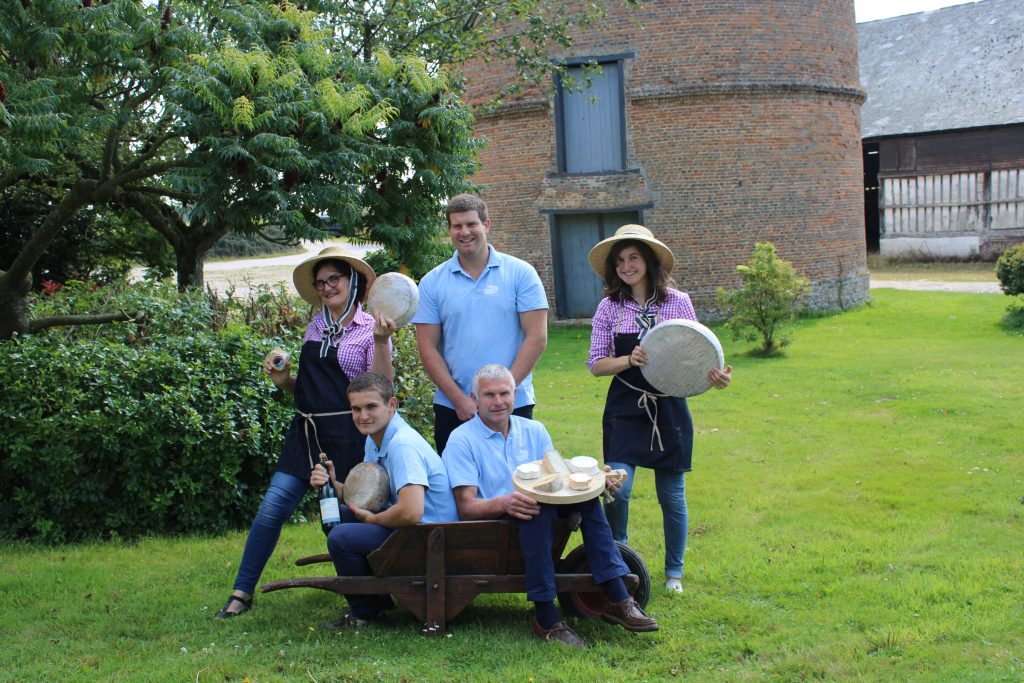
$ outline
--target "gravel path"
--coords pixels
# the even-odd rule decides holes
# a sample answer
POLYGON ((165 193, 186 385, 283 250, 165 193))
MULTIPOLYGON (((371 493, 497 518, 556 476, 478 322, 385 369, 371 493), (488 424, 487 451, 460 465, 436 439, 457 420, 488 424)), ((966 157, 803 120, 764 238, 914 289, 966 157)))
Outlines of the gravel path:
POLYGON ((954 282, 931 280, 877 280, 872 278, 870 282, 870 288, 889 288, 906 290, 963 292, 972 293, 1003 293, 997 282, 954 282))
POLYGON ((246 296, 251 285, 289 283, 295 266, 306 258, 333 244, 344 246, 360 257, 375 249, 375 245, 355 245, 342 242, 331 243, 315 242, 306 242, 304 253, 268 258, 254 258, 212 262, 204 264, 204 280, 207 285, 220 292, 224 292, 226 288, 233 286, 235 296, 242 297, 246 296))

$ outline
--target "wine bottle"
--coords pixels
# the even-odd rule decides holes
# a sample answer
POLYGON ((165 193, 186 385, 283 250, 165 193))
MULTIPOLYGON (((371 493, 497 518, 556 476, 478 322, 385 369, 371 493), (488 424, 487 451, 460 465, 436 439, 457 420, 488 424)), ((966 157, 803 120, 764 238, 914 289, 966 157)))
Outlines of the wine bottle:
MULTIPOLYGON (((329 480, 320 490, 318 495, 319 499, 322 528, 325 534, 329 534, 330 530, 341 523, 339 501, 332 483, 329 480)), ((328 471, 326 454, 320 453, 320 464, 328 471)))

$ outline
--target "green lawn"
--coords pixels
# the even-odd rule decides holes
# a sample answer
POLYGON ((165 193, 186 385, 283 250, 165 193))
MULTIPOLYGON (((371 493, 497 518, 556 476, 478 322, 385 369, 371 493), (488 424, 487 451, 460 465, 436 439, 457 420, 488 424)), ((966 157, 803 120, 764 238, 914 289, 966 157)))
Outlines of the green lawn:
MULTIPOLYGON (((1024 339, 999 328, 1005 296, 876 290, 870 306, 841 315, 798 322, 787 358, 753 359, 722 334, 735 373, 732 388, 691 399, 697 434, 693 473, 687 476, 691 531, 682 596, 655 593, 648 610, 662 622, 659 633, 636 635, 593 621, 574 625, 592 649, 578 654, 532 641, 528 630, 529 608, 522 596, 481 596, 450 628, 449 638, 425 639, 408 613, 397 612, 386 627, 340 635, 319 629, 341 606, 333 594, 302 589, 259 596, 253 613, 225 623, 212 618, 230 589, 245 533, 44 549, 10 544, 2 550, 0 681, 25 681, 641 681, 857 680, 1024 681, 1024 481, 1020 411, 1024 403, 1024 339)), ((567 455, 599 454, 601 405, 608 380, 591 378, 584 365, 589 334, 585 329, 557 329, 536 375, 539 418, 548 424, 557 446, 567 455)), ((630 533, 657 581, 662 578, 660 516, 649 471, 640 473, 630 533)), ((312 525, 288 527, 264 579, 295 576, 294 558, 322 549, 322 534, 312 525)), ((74 485, 74 472, 64 472, 54 485, 74 485)))

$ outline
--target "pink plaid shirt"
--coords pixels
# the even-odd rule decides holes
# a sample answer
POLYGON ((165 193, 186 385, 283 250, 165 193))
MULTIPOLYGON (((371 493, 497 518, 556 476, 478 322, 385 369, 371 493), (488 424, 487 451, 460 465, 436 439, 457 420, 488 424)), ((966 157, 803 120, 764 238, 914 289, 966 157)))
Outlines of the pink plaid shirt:
MULTIPOLYGON (((341 336, 334 339, 334 345, 336 345, 338 362, 345 375, 351 380, 371 368, 374 354, 374 344, 373 340, 374 318, 363 310, 361 305, 357 305, 357 311, 349 325, 344 328, 341 336)), ((315 314, 305 333, 303 343, 310 341, 321 343, 326 325, 322 310, 315 314)), ((389 355, 391 350, 391 344, 389 339, 389 355)))
MULTIPOLYGON (((640 328, 634 318, 641 308, 633 299, 628 299, 624 302, 616 302, 605 296, 600 302, 592 319, 592 331, 590 353, 587 362, 588 367, 592 369, 595 362, 602 358, 615 356, 613 339, 615 333, 640 333, 640 328)), ((674 289, 668 288, 665 302, 653 305, 656 315, 656 322, 675 319, 685 319, 698 322, 696 314, 688 295, 674 289)))

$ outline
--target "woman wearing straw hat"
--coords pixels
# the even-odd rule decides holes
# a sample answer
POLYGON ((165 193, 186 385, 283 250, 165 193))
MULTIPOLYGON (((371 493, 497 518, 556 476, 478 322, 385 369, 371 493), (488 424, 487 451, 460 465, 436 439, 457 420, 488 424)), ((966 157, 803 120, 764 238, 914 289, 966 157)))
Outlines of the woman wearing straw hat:
POLYGON ((307 327, 302 343, 298 375, 293 377, 289 360, 273 350, 264 360, 263 368, 275 385, 294 396, 297 412, 288 431, 277 468, 249 532, 232 594, 216 616, 227 619, 249 610, 255 586, 276 545, 284 522, 289 519, 310 486, 310 475, 322 451, 334 465, 336 475, 342 482, 350 469, 363 460, 365 439, 354 426, 347 397, 348 383, 358 375, 371 370, 393 379, 390 338, 396 327, 392 320, 363 311, 361 303, 376 277, 372 268, 345 248, 332 246, 303 261, 293 270, 293 282, 301 297, 312 305, 321 307, 307 327))
MULTIPOLYGON (((687 528, 684 473, 691 469, 693 426, 685 399, 662 395, 644 379, 640 368, 648 362, 642 343, 644 334, 659 321, 675 319, 698 320, 688 295, 670 287, 674 257, 670 249, 642 225, 626 225, 593 247, 589 255, 590 264, 605 284, 604 296, 593 315, 591 346, 587 364, 594 376, 614 376, 609 387, 603 419, 603 452, 606 465, 627 470, 629 476, 605 510, 616 541, 627 543, 628 507, 636 466, 654 469, 657 495, 664 516, 666 589, 680 593, 687 528), (649 413, 644 405, 656 402, 657 410, 649 413), (661 438, 655 441, 651 434, 656 432, 661 438)), ((729 385, 732 367, 726 367, 724 371, 714 368, 708 372, 708 381, 719 390, 729 385)))

